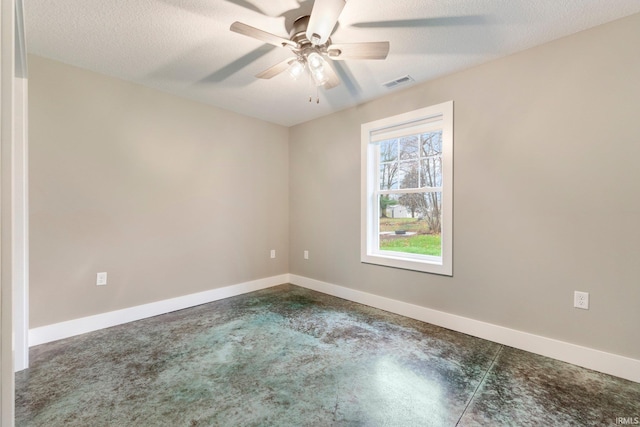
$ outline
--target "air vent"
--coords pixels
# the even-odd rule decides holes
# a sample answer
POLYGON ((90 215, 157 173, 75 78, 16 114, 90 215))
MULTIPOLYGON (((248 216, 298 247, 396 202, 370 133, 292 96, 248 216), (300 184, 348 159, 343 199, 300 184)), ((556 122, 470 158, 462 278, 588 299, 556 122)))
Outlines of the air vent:
POLYGON ((412 82, 414 82, 414 80, 411 76, 407 75, 406 75, 396 79, 383 84, 383 86, 389 89, 408 84, 412 82))

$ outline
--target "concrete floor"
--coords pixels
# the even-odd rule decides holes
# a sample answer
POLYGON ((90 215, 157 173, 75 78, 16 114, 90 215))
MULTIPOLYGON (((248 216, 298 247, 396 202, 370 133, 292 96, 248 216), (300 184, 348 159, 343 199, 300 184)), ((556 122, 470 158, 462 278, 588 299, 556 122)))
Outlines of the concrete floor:
POLYGON ((435 426, 564 426, 615 425, 619 418, 640 417, 640 384, 628 381, 290 285, 272 288, 31 348, 31 368, 16 375, 16 426, 435 426))

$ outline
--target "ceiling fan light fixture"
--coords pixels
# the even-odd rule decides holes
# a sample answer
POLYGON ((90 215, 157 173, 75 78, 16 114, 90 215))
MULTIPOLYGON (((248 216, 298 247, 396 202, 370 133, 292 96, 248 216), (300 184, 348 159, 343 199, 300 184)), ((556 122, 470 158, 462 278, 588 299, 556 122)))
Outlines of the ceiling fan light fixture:
POLYGON ((328 82, 329 78, 327 74, 325 73, 324 68, 319 68, 321 69, 311 70, 311 75, 316 86, 321 86, 328 82))
POLYGON ((289 67, 288 71, 291 76, 295 79, 299 78, 304 72, 305 68, 305 66, 304 62, 299 59, 293 61, 289 67))
POLYGON ((312 52, 307 56, 307 60, 309 67, 310 71, 321 70, 325 67, 324 66, 325 62, 321 55, 316 52, 312 52))
POLYGON ((308 26, 306 31, 307 39, 315 45, 321 45, 325 43, 331 34, 346 3, 346 0, 315 0, 308 26))
POLYGON ((306 61, 311 75, 317 87, 325 84, 329 79, 329 77, 325 71, 325 69, 327 66, 326 62, 318 52, 314 51, 306 55, 306 61))

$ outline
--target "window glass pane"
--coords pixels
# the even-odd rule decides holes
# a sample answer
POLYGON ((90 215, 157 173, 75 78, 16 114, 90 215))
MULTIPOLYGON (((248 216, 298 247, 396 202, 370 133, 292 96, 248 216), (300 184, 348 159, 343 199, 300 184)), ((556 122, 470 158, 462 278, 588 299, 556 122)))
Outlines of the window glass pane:
POLYGON ((411 161, 409 162, 402 162, 399 169, 400 173, 398 179, 399 184, 401 189, 415 188, 419 188, 420 163, 417 161, 411 161))
POLYGON ((387 140, 379 142, 380 156, 380 162, 384 162, 397 161, 398 159, 398 143, 397 139, 390 139, 392 140, 387 140))
POLYGON ((433 192, 431 193, 423 193, 424 204, 420 207, 420 213, 421 215, 427 223, 428 232, 431 234, 435 234, 440 235, 442 226, 441 222, 442 210, 442 192, 433 192))
POLYGON ((398 162, 393 162, 391 163, 385 163, 380 165, 379 174, 379 189, 381 190, 398 189, 398 162))
POLYGON ((423 157, 438 156, 442 154, 442 130, 426 133, 420 135, 421 145, 421 156, 423 157))
POLYGON ((418 159, 419 155, 419 139, 417 134, 412 136, 404 137, 399 139, 398 147, 400 160, 409 160, 418 159))
POLYGON ((380 208, 379 227, 379 250, 388 251, 436 256, 442 256, 440 223, 441 193, 407 193, 403 194, 385 195, 379 197, 380 208))
POLYGON ((441 157, 431 157, 422 160, 421 163, 420 174, 420 178, 421 188, 428 187, 442 187, 442 161, 441 157))
POLYGON ((389 195, 378 195, 379 209, 379 218, 393 218, 397 215, 395 210, 398 203, 398 195, 393 194, 389 195))

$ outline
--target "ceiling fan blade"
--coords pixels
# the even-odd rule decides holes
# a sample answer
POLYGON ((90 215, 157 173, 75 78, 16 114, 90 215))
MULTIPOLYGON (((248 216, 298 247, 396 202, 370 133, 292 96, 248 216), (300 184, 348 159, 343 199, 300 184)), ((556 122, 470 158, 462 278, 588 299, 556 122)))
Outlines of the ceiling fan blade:
POLYGON ((206 84, 219 83, 230 77, 237 72, 248 66, 256 60, 277 48, 267 44, 262 44, 252 51, 202 79, 197 83, 206 84))
POLYGON ((245 0, 225 0, 228 2, 244 8, 264 15, 264 11, 249 2, 245 0))
POLYGON ((381 60, 386 58, 389 52, 390 46, 389 42, 364 42, 360 43, 333 44, 327 48, 327 54, 330 59, 335 60, 366 59, 381 60))
POLYGON ((338 18, 346 3, 346 0, 315 0, 306 32, 307 39, 316 45, 321 45, 325 43, 335 28, 338 18))
POLYGON ((359 100, 361 97, 362 88, 360 86, 349 69, 346 62, 337 61, 332 63, 332 67, 333 66, 341 82, 346 88, 350 94, 353 100, 359 100))
POLYGON ((446 26, 469 25, 480 25, 486 23, 485 17, 481 15, 467 15, 465 16, 436 17, 399 20, 380 21, 356 23, 351 25, 352 27, 361 28, 400 28, 423 27, 437 27, 446 26))
POLYGON ((340 79, 333 68, 329 62, 326 62, 324 68, 324 72, 325 74, 328 78, 327 82, 323 85, 324 88, 328 90, 340 85, 340 79))
POLYGON ((292 41, 264 31, 240 22, 235 22, 230 26, 230 30, 237 33, 280 47, 291 46, 295 48, 298 47, 296 43, 292 41))
POLYGON ((257 78, 266 79, 270 79, 283 72, 288 69, 291 63, 296 60, 296 57, 291 57, 279 63, 256 75, 257 78))

